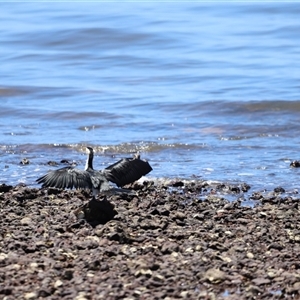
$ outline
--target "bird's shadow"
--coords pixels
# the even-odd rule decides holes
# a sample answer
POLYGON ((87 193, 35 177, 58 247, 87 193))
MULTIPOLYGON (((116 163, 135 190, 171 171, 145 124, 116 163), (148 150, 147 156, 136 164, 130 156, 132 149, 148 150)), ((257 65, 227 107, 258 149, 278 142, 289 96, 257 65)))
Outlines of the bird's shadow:
POLYGON ((114 205, 108 201, 106 199, 101 201, 93 199, 87 203, 82 206, 75 211, 75 215, 76 215, 78 219, 83 219, 87 222, 93 227, 95 227, 100 224, 105 224, 114 218, 115 215, 117 215, 117 211, 114 209, 114 205))

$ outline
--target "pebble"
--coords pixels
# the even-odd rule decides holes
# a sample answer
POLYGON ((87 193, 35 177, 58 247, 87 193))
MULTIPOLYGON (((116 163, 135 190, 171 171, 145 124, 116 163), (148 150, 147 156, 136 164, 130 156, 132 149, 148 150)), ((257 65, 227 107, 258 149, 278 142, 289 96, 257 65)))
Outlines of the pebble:
POLYGON ((20 222, 22 225, 30 225, 32 223, 32 219, 29 217, 25 217, 21 219, 20 222))
POLYGON ((26 293, 24 296, 24 298, 28 300, 32 299, 36 299, 38 296, 36 292, 28 292, 30 293, 26 293))

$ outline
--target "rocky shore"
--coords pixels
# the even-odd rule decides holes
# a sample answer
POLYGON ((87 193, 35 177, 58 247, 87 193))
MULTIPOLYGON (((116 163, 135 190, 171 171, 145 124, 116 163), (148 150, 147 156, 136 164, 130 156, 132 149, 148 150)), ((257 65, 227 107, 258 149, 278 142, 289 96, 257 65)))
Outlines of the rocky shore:
POLYGON ((211 184, 201 181, 185 181, 175 180, 161 183, 146 182, 132 184, 132 193, 115 195, 101 201, 90 200, 90 194, 85 191, 62 191, 54 189, 45 190, 19 186, 0 185, 0 299, 117 299, 300 299, 300 233, 299 200, 297 195, 289 196, 280 187, 267 195, 253 192, 247 184, 233 186, 224 184, 211 184), (242 199, 245 191, 256 205, 247 206, 242 199), (228 201, 224 194, 234 197, 235 201, 228 201))

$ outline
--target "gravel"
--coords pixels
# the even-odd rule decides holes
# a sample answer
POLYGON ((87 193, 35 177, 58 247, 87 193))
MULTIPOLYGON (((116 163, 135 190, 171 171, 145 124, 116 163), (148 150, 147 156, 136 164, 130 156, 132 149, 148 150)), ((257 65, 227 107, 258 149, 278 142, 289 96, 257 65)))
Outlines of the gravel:
POLYGON ((14 186, 0 185, 0 299, 8 299, 154 299, 297 299, 300 295, 300 230, 298 198, 284 194, 285 190, 279 187, 270 193, 253 192, 249 197, 254 205, 244 205, 244 193, 252 188, 248 185, 209 184, 203 181, 192 181, 171 180, 164 182, 148 182, 131 184, 132 193, 115 195, 106 199, 92 200, 89 192, 51 189, 36 189, 20 185, 14 186), (237 199, 233 201, 226 200, 229 196, 237 199))

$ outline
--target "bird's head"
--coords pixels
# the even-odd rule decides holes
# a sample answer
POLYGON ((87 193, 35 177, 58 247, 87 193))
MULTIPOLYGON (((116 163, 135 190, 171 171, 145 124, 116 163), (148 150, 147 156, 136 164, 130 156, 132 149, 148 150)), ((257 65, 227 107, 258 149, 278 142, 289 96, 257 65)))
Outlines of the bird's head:
POLYGON ((93 154, 94 153, 93 148, 90 147, 86 147, 86 150, 87 154, 93 154))

